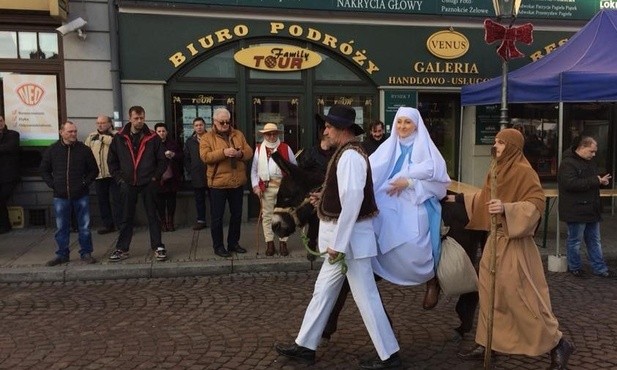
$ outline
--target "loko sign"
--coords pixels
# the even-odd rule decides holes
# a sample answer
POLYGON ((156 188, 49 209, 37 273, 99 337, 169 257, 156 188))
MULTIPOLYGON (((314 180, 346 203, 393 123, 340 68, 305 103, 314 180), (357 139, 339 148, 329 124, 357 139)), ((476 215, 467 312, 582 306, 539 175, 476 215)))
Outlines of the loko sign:
POLYGON ((278 72, 296 71, 314 67, 321 63, 322 59, 320 55, 313 51, 295 46, 280 44, 263 44, 256 46, 247 48, 239 51, 234 54, 234 60, 238 63, 243 65, 249 68, 267 71, 278 72))

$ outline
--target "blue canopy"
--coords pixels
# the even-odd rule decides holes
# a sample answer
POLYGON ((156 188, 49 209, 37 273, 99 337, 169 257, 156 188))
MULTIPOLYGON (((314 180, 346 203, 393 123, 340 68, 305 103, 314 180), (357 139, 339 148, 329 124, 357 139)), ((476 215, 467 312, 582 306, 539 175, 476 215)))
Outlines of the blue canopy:
MULTIPOLYGON (((551 53, 544 57, 509 73, 507 85, 508 93, 507 102, 512 103, 533 103, 617 101, 617 10, 605 10, 596 14, 590 21, 564 44, 551 53)), ((464 86, 461 91, 461 101, 463 106, 497 104, 501 102, 501 76, 481 83, 464 86)))

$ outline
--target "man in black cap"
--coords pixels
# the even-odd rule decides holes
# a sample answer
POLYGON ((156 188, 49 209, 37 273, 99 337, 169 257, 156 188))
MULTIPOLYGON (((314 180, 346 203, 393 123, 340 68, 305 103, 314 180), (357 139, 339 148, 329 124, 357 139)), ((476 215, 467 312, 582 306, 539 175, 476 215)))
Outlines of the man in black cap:
POLYGON ((311 201, 316 207, 320 221, 319 238, 319 250, 328 254, 329 261, 342 260, 336 263, 323 263, 315 285, 315 289, 295 343, 288 345, 276 344, 276 349, 279 354, 310 364, 315 362, 315 351, 318 346, 329 315, 332 310, 344 280, 347 278, 354 298, 379 357, 360 363, 361 368, 370 369, 382 369, 400 367, 399 346, 383 307, 373 274, 371 259, 378 253, 371 219, 378 212, 373 193, 371 172, 368 159, 356 137, 365 131, 355 123, 355 110, 349 106, 335 105, 330 108, 328 115, 317 115, 325 123, 324 136, 332 148, 337 148, 330 162, 322 192, 311 194, 311 201))

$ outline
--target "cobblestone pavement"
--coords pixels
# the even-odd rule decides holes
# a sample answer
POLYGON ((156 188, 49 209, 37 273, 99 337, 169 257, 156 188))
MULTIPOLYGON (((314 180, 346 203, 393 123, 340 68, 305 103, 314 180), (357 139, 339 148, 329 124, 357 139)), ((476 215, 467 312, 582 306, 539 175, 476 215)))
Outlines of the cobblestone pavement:
MULTIPOLYGON (((0 369, 301 369, 305 367, 278 356, 273 347, 275 343, 293 341, 312 291, 317 272, 226 274, 225 275, 193 278, 115 280, 55 283, 24 283, 0 284, 0 369)), ((547 273, 554 309, 564 333, 573 340, 578 349, 571 359, 570 369, 617 369, 617 314, 617 281, 593 277, 582 279, 563 273, 547 273)), ((473 344, 471 336, 458 344, 451 340, 458 321, 453 308, 457 300, 442 296, 439 305, 432 311, 421 310, 423 287, 399 287, 381 281, 380 289, 401 346, 401 356, 407 369, 481 369, 483 364, 463 363, 455 357, 457 352, 473 344)), ((354 369, 359 359, 373 356, 375 352, 355 306, 351 300, 342 313, 339 329, 327 346, 318 350, 316 364, 311 369, 354 369)), ((548 354, 534 358, 502 355, 494 359, 495 369, 542 369, 548 367, 550 360, 548 354)))

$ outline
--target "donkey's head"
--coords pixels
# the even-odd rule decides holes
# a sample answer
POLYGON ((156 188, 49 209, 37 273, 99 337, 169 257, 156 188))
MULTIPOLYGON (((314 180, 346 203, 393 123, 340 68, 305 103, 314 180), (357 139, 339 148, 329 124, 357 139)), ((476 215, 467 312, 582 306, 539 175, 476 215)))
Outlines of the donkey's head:
POLYGON ((301 227, 305 225, 311 217, 316 217, 314 207, 308 201, 309 194, 317 189, 322 185, 324 178, 324 174, 307 171, 285 160, 278 152, 274 152, 271 157, 286 175, 282 179, 277 196, 272 222, 272 228, 275 234, 280 237, 285 237, 291 235, 297 227, 301 227))

